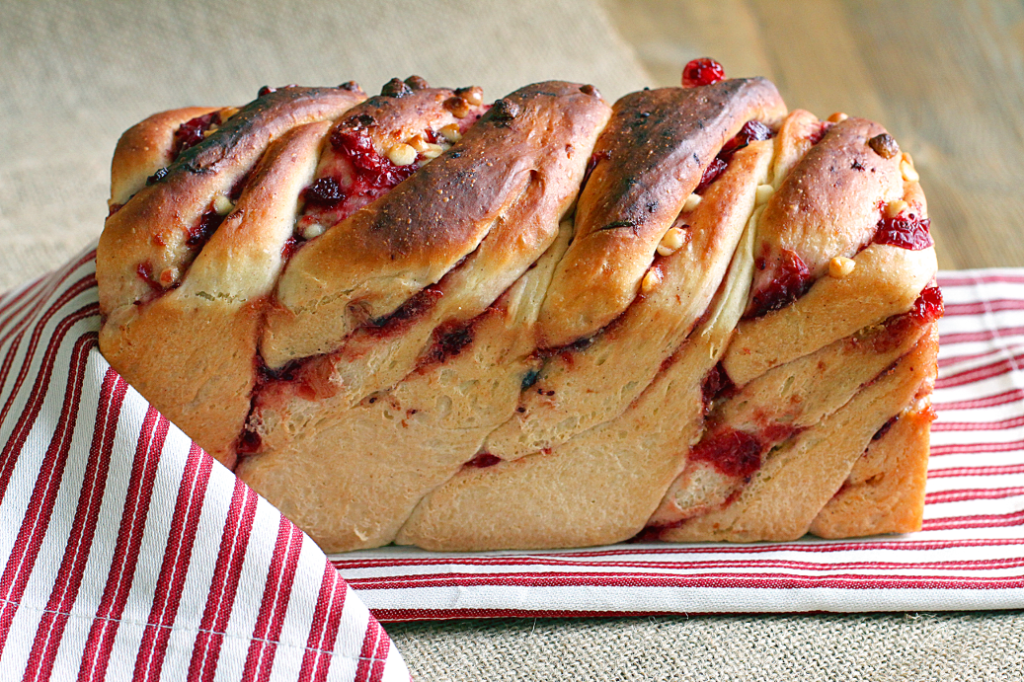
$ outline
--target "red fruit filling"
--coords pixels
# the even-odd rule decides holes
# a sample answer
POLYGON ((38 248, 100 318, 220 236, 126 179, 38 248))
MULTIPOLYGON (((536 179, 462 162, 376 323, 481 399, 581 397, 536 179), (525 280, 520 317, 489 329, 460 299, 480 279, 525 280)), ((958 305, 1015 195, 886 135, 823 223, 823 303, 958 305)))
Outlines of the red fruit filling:
POLYGON ((688 88, 713 84, 721 81, 725 79, 725 74, 724 69, 721 64, 710 58, 705 57, 692 60, 685 65, 682 72, 682 86, 688 88))
POLYGON ((927 323, 934 322, 943 316, 944 312, 944 304, 942 295, 940 289, 936 286, 932 286, 924 289, 916 300, 908 315, 922 322, 927 323))
POLYGON ((770 139, 774 134, 766 125, 759 121, 752 120, 745 123, 738 134, 728 141, 716 157, 708 166, 703 173, 701 181, 694 192, 701 195, 713 181, 719 177, 726 168, 733 155, 736 151, 745 147, 752 142, 770 139))
POLYGON ((205 211, 195 225, 187 230, 186 245, 193 248, 200 247, 206 243, 223 221, 225 217, 212 208, 205 211))
POLYGON ((705 377, 702 383, 702 393, 703 409, 705 417, 709 412, 715 400, 721 396, 730 394, 735 390, 735 386, 725 371, 720 361, 715 367, 711 369, 705 377))
MULTIPOLYGON (((783 248, 774 269, 774 277, 768 285, 755 292, 752 298, 751 308, 746 317, 759 317, 788 305, 807 292, 813 284, 813 279, 809 268, 797 254, 783 248)), ((763 271, 769 267, 767 256, 762 255, 755 262, 756 268, 763 271)))
POLYGON ((221 123, 220 112, 216 111, 189 120, 179 126, 174 133, 171 154, 172 161, 178 158, 182 152, 194 146, 205 139, 204 133, 212 127, 221 123))
POLYGON ((439 325, 433 332, 434 342, 426 354, 419 359, 418 366, 422 368, 437 364, 441 364, 458 355, 474 340, 474 328, 476 319, 466 322, 452 320, 439 325))
POLYGON ((723 474, 734 477, 747 477, 756 472, 761 466, 761 456, 764 446, 757 437, 742 431, 727 429, 705 438, 692 449, 689 455, 690 460, 708 462, 723 474))
POLYGON ((380 338, 404 331, 418 318, 429 311, 444 294, 443 290, 436 285, 431 285, 415 294, 392 313, 384 317, 371 320, 363 329, 372 336, 380 338))
POLYGON ((809 138, 812 145, 816 145, 835 124, 829 121, 821 121, 817 130, 813 131, 809 138))
MULTIPOLYGON (((873 435, 871 440, 875 441, 879 440, 884 437, 887 432, 888 432, 898 419, 899 415, 897 414, 891 418, 873 435)), ((864 453, 867 454, 867 451, 864 453)))
POLYGON ((739 478, 749 477, 761 467, 763 454, 777 444, 787 440, 801 430, 789 424, 771 423, 763 426, 757 435, 726 427, 721 427, 710 432, 690 451, 689 460, 707 462, 724 475, 739 478))
POLYGON ((902 214, 892 217, 883 217, 879 222, 872 242, 877 244, 890 245, 914 251, 926 249, 934 245, 934 242, 930 235, 930 220, 919 218, 914 213, 902 214))
POLYGON ((485 468, 493 466, 502 461, 500 458, 490 453, 478 453, 474 458, 466 462, 464 466, 476 468, 485 468))

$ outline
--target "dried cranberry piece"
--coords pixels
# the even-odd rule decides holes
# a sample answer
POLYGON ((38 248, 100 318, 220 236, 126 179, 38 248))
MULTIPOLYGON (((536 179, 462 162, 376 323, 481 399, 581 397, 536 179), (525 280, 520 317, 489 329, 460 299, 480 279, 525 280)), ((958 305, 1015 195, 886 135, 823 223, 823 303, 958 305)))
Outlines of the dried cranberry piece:
POLYGON ((173 145, 171 154, 172 160, 177 158, 184 151, 203 141, 205 132, 220 121, 220 112, 213 112, 191 119, 180 125, 173 135, 173 145))
POLYGON ((822 140, 825 135, 835 124, 829 121, 821 121, 817 129, 812 132, 809 138, 812 145, 816 145, 822 140))
POLYGON ((750 120, 745 123, 737 135, 735 136, 724 145, 720 155, 730 155, 754 141, 763 141, 771 138, 773 134, 770 128, 759 120, 750 120))
POLYGON ((196 225, 189 229, 186 244, 190 247, 199 247, 206 243, 223 221, 225 216, 221 215, 214 209, 210 208, 202 215, 196 225))
MULTIPOLYGON (((774 278, 768 285, 755 293, 752 298, 750 317, 759 317, 786 306, 807 292, 814 283, 810 270, 796 253, 783 249, 781 251, 774 278)), ((763 255, 756 262, 757 269, 764 270, 768 265, 763 255)))
POLYGON ((758 120, 751 120, 746 122, 738 133, 725 144, 720 152, 704 171, 700 182, 694 192, 701 195, 724 171, 735 152, 747 146, 752 142, 770 139, 774 134, 768 126, 758 120))
POLYGON ((697 194, 703 194, 706 189, 724 172, 728 165, 727 161, 717 156, 711 162, 705 170, 703 174, 700 182, 694 191, 697 194))
POLYGON ((245 430, 240 435, 235 447, 237 455, 249 455, 258 453, 262 445, 262 440, 259 434, 253 431, 245 430))
POLYGON ((323 177, 318 179, 309 187, 303 192, 303 198, 307 205, 317 206, 329 209, 335 207, 345 199, 346 195, 335 178, 329 177, 323 177))
POLYGON ((924 289, 916 300, 908 315, 925 322, 932 322, 942 317, 944 313, 944 303, 941 291, 937 286, 932 286, 924 289))
POLYGON ((702 397, 704 414, 707 415, 715 399, 723 395, 727 395, 735 390, 735 386, 729 377, 720 361, 716 366, 711 369, 705 377, 702 383, 702 397))
POLYGON ((901 215, 891 217, 884 217, 879 221, 873 243, 895 246, 913 251, 922 250, 932 246, 934 242, 930 235, 930 220, 917 218, 915 214, 901 215))
POLYGON ((464 466, 476 468, 485 468, 496 465, 502 461, 500 458, 490 453, 483 452, 478 454, 472 459, 467 462, 464 466))
POLYGON ((724 69, 721 64, 710 58, 700 58, 689 61, 684 67, 682 74, 682 85, 687 88, 713 84, 721 81, 725 79, 725 74, 724 69))
POLYGON ((359 128, 336 130, 332 133, 330 140, 333 148, 348 158, 354 166, 358 176, 365 186, 363 193, 372 194, 379 190, 392 188, 411 175, 419 166, 415 163, 405 166, 398 166, 377 152, 365 128, 359 128))

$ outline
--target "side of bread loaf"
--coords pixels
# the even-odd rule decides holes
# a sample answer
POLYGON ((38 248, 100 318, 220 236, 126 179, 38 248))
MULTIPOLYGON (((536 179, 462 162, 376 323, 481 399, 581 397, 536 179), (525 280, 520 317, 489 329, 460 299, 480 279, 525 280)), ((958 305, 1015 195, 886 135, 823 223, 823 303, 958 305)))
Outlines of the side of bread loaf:
POLYGON ((812 532, 827 538, 912 530, 920 526, 941 300, 924 198, 910 159, 877 123, 838 115, 825 122, 802 110, 788 113, 774 85, 762 79, 737 79, 631 93, 610 107, 592 86, 560 82, 534 83, 486 106, 479 88, 435 89, 414 76, 368 98, 358 87, 268 89, 242 109, 190 109, 156 115, 126 133, 114 157, 111 211, 96 258, 102 311, 101 349, 114 367, 196 441, 332 552, 397 543, 451 550, 585 546, 643 537, 671 540, 782 540, 812 532))

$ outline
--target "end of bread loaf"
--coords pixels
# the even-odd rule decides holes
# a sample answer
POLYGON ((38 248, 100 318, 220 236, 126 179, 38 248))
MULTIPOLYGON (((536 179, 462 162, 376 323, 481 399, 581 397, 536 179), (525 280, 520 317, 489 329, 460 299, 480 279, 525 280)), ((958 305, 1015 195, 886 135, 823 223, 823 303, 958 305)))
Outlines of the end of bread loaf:
POLYGON ((422 78, 393 79, 373 98, 357 87, 268 89, 244 107, 186 109, 155 115, 125 133, 114 155, 110 214, 98 250, 102 353, 155 406, 331 552, 399 543, 439 550, 571 547, 644 539, 749 541, 909 532, 920 526, 941 300, 924 196, 910 158, 878 123, 843 115, 822 121, 804 110, 788 112, 775 86, 763 79, 728 79, 713 60, 696 60, 684 70, 683 87, 632 92, 610 106, 593 86, 556 81, 527 86, 487 104, 479 87, 431 88, 422 78))

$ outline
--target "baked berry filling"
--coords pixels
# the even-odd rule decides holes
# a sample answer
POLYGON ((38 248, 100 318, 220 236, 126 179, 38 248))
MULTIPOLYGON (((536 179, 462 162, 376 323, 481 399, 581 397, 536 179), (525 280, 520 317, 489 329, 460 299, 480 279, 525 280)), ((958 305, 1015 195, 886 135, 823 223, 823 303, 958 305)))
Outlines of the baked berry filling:
POLYGON ((702 392, 703 411, 705 416, 710 413, 714 403, 718 398, 730 395, 734 392, 736 388, 723 367, 721 361, 712 368, 704 378, 701 388, 702 392))
POLYGON ((773 423, 765 426, 758 434, 752 434, 745 431, 724 427, 716 429, 702 439, 689 453, 689 460, 707 462, 724 475, 736 478, 746 478, 757 472, 762 465, 763 455, 776 445, 799 433, 802 429, 786 424, 773 423))
POLYGON ((176 160, 182 152, 196 145, 204 140, 208 131, 214 129, 222 123, 221 116, 221 111, 215 111, 189 120, 179 126, 173 135, 173 144, 171 152, 171 161, 176 160))
POLYGON ((374 118, 367 114, 354 115, 330 133, 330 144, 315 181, 303 191, 304 212, 297 224, 296 237, 300 243, 315 238, 331 227, 387 193, 422 167, 449 149, 489 108, 483 104, 479 87, 459 91, 443 105, 456 116, 456 122, 441 126, 436 130, 427 127, 385 150, 379 150, 373 141, 374 118), (458 100, 457 105, 449 105, 450 100, 458 100))
POLYGON ((934 242, 930 235, 930 219, 917 217, 913 212, 908 214, 901 214, 891 217, 883 216, 879 222, 872 243, 895 246, 913 251, 922 250, 933 246, 934 242))
MULTIPOLYGON (((749 311, 745 317, 750 318, 760 317, 770 312, 781 309, 796 300, 810 289, 814 281, 810 270, 797 253, 782 248, 774 265, 775 277, 765 286, 753 294, 749 311)), ((766 245, 761 256, 755 260, 755 267, 762 271, 769 267, 768 247, 766 245)))
POLYGON ((486 468, 496 465, 502 461, 502 459, 490 453, 484 452, 478 454, 472 459, 464 464, 465 467, 478 468, 486 468))
POLYGON ((752 120, 745 123, 738 134, 728 141, 704 171, 702 178, 694 192, 698 194, 703 194, 707 187, 715 181, 725 170, 735 152, 747 146, 752 142, 770 139, 775 135, 763 122, 752 120))

